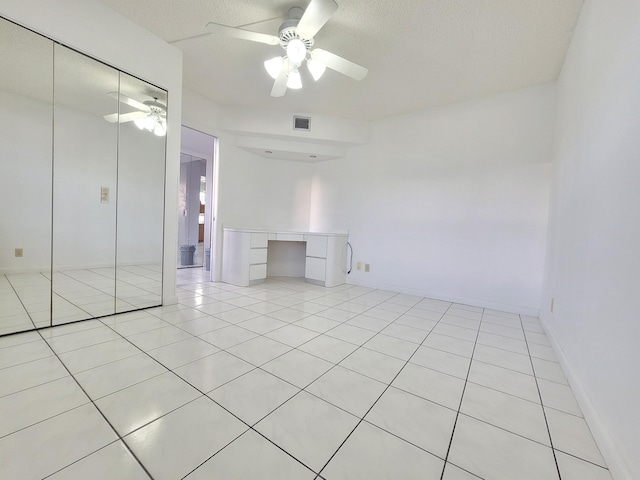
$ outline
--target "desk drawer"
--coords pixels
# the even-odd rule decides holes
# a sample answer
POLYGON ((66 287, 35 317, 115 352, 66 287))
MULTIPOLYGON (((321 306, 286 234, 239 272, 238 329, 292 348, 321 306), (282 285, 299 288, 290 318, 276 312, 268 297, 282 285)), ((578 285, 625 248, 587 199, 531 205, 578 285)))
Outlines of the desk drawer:
POLYGON ((307 257, 305 267, 305 278, 324 282, 326 278, 326 259, 307 257))
POLYGON ((304 235, 302 234, 280 233, 276 233, 276 240, 281 241, 297 241, 301 242, 305 240, 304 235))
POLYGON ((252 232, 250 240, 250 248, 267 248, 268 244, 268 233, 258 233, 252 232))
POLYGON ((251 248, 249 254, 250 265, 259 264, 263 264, 267 262, 267 256, 268 248, 251 248))
POLYGON ((326 258, 327 254, 327 236, 317 235, 306 235, 306 257, 313 257, 326 258))
POLYGON ((250 266, 250 273, 249 277, 250 281, 262 279, 266 279, 267 269, 267 267, 266 262, 265 264, 253 265, 250 266))

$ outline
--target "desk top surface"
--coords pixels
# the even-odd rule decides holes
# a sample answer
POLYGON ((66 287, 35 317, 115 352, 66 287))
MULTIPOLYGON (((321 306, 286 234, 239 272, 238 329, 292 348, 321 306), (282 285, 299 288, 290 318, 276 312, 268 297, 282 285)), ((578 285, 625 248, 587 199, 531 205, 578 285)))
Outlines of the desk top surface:
POLYGON ((320 232, 313 232, 291 231, 283 230, 263 229, 241 228, 230 228, 224 227, 223 231, 237 232, 250 233, 259 233, 289 235, 312 235, 335 236, 341 236, 348 237, 347 233, 320 232))

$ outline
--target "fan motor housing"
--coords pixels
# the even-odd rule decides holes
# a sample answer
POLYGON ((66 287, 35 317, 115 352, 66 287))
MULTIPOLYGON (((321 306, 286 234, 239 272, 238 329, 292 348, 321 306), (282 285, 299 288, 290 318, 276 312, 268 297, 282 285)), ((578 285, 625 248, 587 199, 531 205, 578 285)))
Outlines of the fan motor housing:
POLYGON ((163 115, 166 111, 166 106, 159 102, 155 101, 157 100, 152 101, 151 100, 143 102, 150 110, 150 111, 160 115, 163 115))
POLYGON ((286 21, 280 26, 278 34, 281 46, 286 49, 286 47, 290 41, 294 39, 298 39, 302 41, 305 45, 307 49, 311 48, 314 43, 313 37, 308 39, 300 37, 297 33, 297 27, 299 20, 297 19, 291 19, 286 21))

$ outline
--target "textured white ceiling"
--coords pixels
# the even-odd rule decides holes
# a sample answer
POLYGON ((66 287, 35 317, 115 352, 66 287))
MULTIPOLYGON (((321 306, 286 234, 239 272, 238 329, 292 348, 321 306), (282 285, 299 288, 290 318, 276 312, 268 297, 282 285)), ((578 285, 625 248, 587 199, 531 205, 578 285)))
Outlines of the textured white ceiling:
MULTIPOLYGON (((269 97, 273 81, 262 66, 265 60, 282 53, 282 48, 214 35, 206 35, 174 43, 184 52, 184 86, 222 105, 322 114, 358 119, 369 120, 527 87, 557 80, 584 0, 336 0, 340 7, 315 38, 315 46, 333 52, 368 68, 370 73, 363 81, 357 82, 330 70, 316 83, 303 71, 303 89, 289 90, 283 98, 269 97)), ((276 35, 278 27, 291 6, 307 7, 307 0, 99 0, 104 4, 169 42, 206 33, 205 24, 213 22, 236 27, 253 24, 245 28, 276 35)))

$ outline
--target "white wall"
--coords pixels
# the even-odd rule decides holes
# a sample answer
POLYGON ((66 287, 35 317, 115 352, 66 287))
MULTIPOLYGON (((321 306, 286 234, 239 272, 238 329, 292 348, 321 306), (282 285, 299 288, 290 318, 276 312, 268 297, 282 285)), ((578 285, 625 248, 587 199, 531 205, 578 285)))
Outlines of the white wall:
POLYGON ((266 159, 229 145, 230 139, 222 137, 220 141, 220 178, 219 195, 220 209, 219 220, 227 227, 267 228, 297 231, 304 231, 308 230, 312 165, 275 159, 266 159))
MULTIPOLYGON (((176 201, 167 201, 165 207, 165 245, 174 245, 177 237, 177 193, 179 162, 182 89, 182 55, 180 51, 94 0, 1 0, 0 5, 0 14, 16 22, 158 86, 168 90, 168 124, 166 177, 165 189, 166 197, 176 201)), ((176 257, 174 248, 164 248, 163 300, 165 304, 176 302, 175 277, 176 257)))
POLYGON ((268 252, 267 277, 296 277, 303 278, 305 275, 306 249, 306 242, 282 241, 268 241, 268 252))
POLYGON ((640 51, 640 3, 632 0, 601 2, 588 0, 585 4, 558 83, 558 105, 553 158, 553 186, 548 253, 543 302, 543 320, 554 340, 582 408, 616 480, 637 478, 640 473, 640 412, 640 384, 638 380, 640 325, 638 320, 640 275, 640 217, 637 212, 640 201, 640 63, 637 59, 640 51), (554 312, 550 313, 550 301, 554 298, 554 312))
POLYGON ((379 121, 374 123, 371 144, 350 149, 348 159, 319 164, 313 182, 310 221, 311 230, 348 232, 354 249, 354 270, 347 281, 357 284, 527 313, 538 313, 544 261, 548 199, 549 164, 553 119, 554 85, 544 86, 379 121), (371 272, 356 271, 356 261, 371 264, 371 272))

